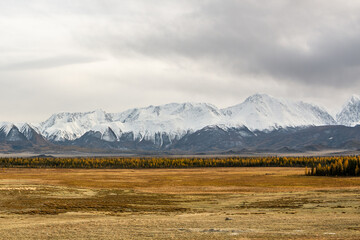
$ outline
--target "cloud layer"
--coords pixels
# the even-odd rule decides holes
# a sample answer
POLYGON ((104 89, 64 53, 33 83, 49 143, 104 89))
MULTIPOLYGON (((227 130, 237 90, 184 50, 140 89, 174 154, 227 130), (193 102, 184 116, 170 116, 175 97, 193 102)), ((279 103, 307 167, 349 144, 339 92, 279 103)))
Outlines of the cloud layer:
POLYGON ((0 83, 2 87, 0 121, 41 121, 55 111, 84 111, 99 108, 112 112, 121 111, 127 108, 155 104, 190 101, 209 102, 221 107, 238 103, 252 93, 262 92, 277 96, 318 102, 333 111, 340 107, 342 102, 352 94, 360 92, 360 2, 347 0, 323 1, 248 0, 240 1, 233 0, 175 1, 161 0, 147 1, 143 0, 121 1, 110 0, 100 1, 90 0, 70 1, 21 0, 0 2, 0 50, 2 54, 0 61, 0 83))

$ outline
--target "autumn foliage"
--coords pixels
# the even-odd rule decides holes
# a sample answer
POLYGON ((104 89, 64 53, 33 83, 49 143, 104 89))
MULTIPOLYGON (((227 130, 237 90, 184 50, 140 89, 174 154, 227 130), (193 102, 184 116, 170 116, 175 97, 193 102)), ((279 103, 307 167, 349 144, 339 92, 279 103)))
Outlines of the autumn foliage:
POLYGON ((360 161, 359 157, 336 157, 338 158, 333 158, 331 162, 322 163, 320 162, 315 165, 312 166, 311 169, 306 168, 305 173, 306 175, 321 176, 360 176, 360 171, 359 167, 360 165, 360 161))
POLYGON ((342 156, 340 157, 231 157, 205 158, 182 158, 160 157, 143 157, 139 158, 117 157, 81 157, 63 158, 43 157, 21 158, 0 158, 0 167, 6 168, 15 167, 44 168, 98 168, 107 169, 126 168, 130 169, 147 168, 187 168, 210 167, 306 167, 305 171, 306 175, 324 176, 360 176, 360 156, 342 156))

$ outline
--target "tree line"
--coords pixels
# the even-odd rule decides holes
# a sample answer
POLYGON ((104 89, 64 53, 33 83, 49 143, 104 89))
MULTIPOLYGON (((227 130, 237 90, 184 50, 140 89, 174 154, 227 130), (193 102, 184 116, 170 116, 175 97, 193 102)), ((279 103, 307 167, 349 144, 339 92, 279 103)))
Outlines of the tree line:
POLYGON ((322 176, 358 176, 360 173, 359 169, 360 163, 360 156, 322 157, 280 157, 274 156, 272 157, 232 157, 200 158, 196 157, 188 158, 152 157, 86 157, 56 158, 52 157, 10 158, 0 158, 0 167, 5 168, 19 167, 38 168, 102 168, 107 169, 125 168, 129 169, 146 168, 188 168, 211 167, 306 167, 305 172, 306 175, 322 176))
POLYGON ((312 165, 311 169, 306 167, 305 172, 306 175, 315 176, 360 176, 360 161, 358 157, 350 158, 344 158, 340 157, 335 159, 333 160, 335 161, 324 163, 319 163, 318 162, 316 166, 312 165))

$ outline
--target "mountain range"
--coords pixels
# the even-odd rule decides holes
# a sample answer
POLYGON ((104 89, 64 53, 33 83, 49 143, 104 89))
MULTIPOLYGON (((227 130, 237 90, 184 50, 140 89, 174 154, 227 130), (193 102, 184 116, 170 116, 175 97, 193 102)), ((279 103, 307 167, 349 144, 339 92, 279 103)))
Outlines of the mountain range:
POLYGON ((360 149, 360 132, 356 124, 360 124, 360 96, 353 95, 344 105, 340 112, 334 117, 321 107, 308 103, 275 98, 265 94, 256 94, 249 97, 241 104, 222 109, 207 103, 172 103, 164 105, 130 109, 119 113, 108 113, 102 110, 79 113, 61 113, 55 114, 45 121, 38 124, 31 124, 27 123, 17 124, 6 122, 0 123, 0 152, 32 151, 37 152, 67 151, 72 150, 110 152, 151 152, 186 153, 215 152, 278 151, 301 152, 309 150, 334 149, 360 149))

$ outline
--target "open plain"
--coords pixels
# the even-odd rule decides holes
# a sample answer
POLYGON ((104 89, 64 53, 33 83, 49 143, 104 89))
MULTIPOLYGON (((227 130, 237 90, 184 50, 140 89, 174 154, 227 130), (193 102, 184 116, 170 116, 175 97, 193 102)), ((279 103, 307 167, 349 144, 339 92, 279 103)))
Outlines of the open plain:
POLYGON ((43 169, 13 168, 0 170, 0 239, 360 239, 360 178, 352 177, 324 177, 304 176, 304 168, 257 168, 208 168, 186 169, 118 169, 114 170, 94 169, 43 169))

